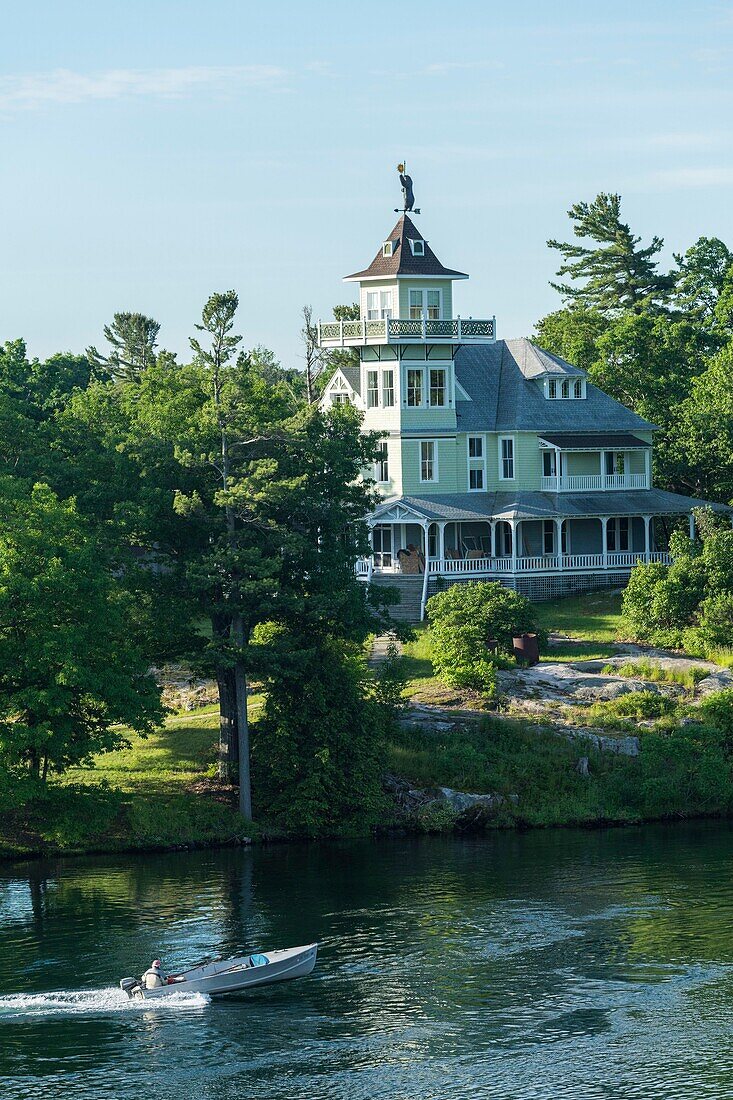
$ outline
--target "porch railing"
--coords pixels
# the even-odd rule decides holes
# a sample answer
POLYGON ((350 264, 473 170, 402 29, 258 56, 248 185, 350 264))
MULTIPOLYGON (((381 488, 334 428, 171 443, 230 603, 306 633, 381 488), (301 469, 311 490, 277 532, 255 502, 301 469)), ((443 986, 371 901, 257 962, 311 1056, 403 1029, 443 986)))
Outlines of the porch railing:
POLYGON ((384 318, 370 320, 334 321, 318 322, 318 341, 320 346, 326 348, 363 345, 371 343, 416 342, 439 340, 451 343, 483 343, 495 341, 495 318, 479 319, 458 317, 439 319, 384 318))
MULTIPOLYGON (((430 559, 428 563, 429 573, 448 577, 455 576, 567 572, 601 571, 622 569, 629 570, 638 562, 659 562, 670 565, 672 558, 667 552, 657 551, 645 553, 641 551, 610 551, 605 554, 575 554, 509 557, 488 557, 465 559, 430 559)), ((359 559, 356 564, 356 572, 359 577, 370 577, 369 559, 359 559)), ((372 571, 376 573, 399 573, 399 568, 394 566, 384 569, 375 565, 372 571)))
POLYGON ((649 482, 646 473, 608 474, 600 474, 575 475, 551 476, 542 476, 542 491, 546 492, 593 491, 628 489, 649 489, 649 482))

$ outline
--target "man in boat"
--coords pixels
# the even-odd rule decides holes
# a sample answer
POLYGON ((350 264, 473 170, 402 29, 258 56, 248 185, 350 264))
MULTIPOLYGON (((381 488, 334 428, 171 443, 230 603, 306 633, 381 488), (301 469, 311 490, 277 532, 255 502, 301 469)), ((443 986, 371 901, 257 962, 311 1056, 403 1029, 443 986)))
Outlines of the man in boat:
POLYGON ((141 982, 145 989, 153 989, 158 988, 166 984, 166 979, 162 973, 160 960, 154 960, 149 968, 142 976, 141 982))

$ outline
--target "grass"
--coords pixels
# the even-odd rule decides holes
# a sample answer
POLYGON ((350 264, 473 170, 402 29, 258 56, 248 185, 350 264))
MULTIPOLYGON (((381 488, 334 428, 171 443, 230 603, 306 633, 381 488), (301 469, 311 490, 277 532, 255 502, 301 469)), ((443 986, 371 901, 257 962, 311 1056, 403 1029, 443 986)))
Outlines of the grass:
POLYGON ((733 668, 733 648, 729 647, 716 647, 706 652, 706 659, 724 668, 733 668))
MULTIPOLYGON (((592 825, 706 815, 720 815, 733 813, 733 761, 714 734, 700 726, 641 731, 642 751, 637 758, 596 752, 588 741, 571 741, 526 722, 487 717, 477 724, 448 734, 413 728, 402 728, 389 745, 389 764, 394 771, 408 779, 415 786, 446 786, 475 793, 501 792, 507 799, 496 820, 498 826, 592 825), (581 776, 576 768, 581 755, 589 759, 589 777, 581 776), (516 804, 508 799, 517 795, 516 804)), ((443 828, 451 828, 451 820, 440 821, 443 828)))
POLYGON ((693 666, 687 669, 666 667, 647 661, 643 661, 629 662, 621 666, 607 665, 602 670, 603 674, 643 680, 649 682, 672 683, 678 684, 689 690, 693 690, 698 682, 709 675, 709 670, 699 666, 693 666))
POLYGON ((619 639, 623 633, 621 621, 621 597, 619 593, 600 592, 537 603, 535 607, 539 627, 544 630, 557 632, 585 642, 602 643, 611 643, 619 639))
MULTIPOLYGON (((98 756, 94 768, 74 768, 49 782, 47 788, 29 788, 29 798, 0 813, 0 856, 58 852, 111 851, 234 842, 253 834, 253 828, 236 813, 233 793, 214 782, 218 731, 218 713, 213 706, 168 718, 164 727, 146 739, 130 732, 129 747, 98 756)), ((255 717, 263 702, 260 696, 250 697, 250 715, 255 717)))

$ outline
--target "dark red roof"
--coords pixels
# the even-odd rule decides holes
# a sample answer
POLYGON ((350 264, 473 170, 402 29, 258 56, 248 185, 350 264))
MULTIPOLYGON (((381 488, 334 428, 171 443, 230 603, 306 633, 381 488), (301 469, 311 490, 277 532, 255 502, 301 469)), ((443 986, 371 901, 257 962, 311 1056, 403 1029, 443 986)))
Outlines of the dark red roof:
POLYGON ((381 246, 369 268, 345 277, 351 280, 382 277, 386 278, 402 275, 424 275, 440 277, 467 278, 466 274, 443 266, 408 216, 404 213, 399 219, 386 241, 393 241, 392 256, 384 257, 381 246), (408 240, 424 240, 424 256, 414 255, 408 240))

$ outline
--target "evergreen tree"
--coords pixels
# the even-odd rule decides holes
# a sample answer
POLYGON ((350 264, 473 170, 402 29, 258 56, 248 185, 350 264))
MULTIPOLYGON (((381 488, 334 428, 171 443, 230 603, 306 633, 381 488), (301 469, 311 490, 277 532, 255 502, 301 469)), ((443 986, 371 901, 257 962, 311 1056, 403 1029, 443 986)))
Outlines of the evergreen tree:
POLYGON ((620 195, 601 193, 591 203, 583 202, 575 203, 568 212, 575 236, 596 243, 589 246, 548 240, 548 246, 559 251, 564 260, 557 272, 559 277, 569 276, 573 283, 560 282, 551 284, 563 297, 565 301, 613 315, 625 309, 639 310, 644 302, 658 304, 666 302, 674 284, 673 276, 659 274, 657 257, 663 246, 663 240, 655 236, 647 247, 639 247, 642 239, 632 234, 628 224, 621 222, 620 195))
POLYGON ((155 361, 155 351, 160 325, 157 321, 138 312, 119 312, 114 314, 112 324, 104 326, 103 331, 105 337, 112 349, 108 356, 103 355, 92 345, 86 351, 87 358, 98 368, 104 368, 116 379, 126 381, 137 381, 141 373, 155 361))

